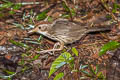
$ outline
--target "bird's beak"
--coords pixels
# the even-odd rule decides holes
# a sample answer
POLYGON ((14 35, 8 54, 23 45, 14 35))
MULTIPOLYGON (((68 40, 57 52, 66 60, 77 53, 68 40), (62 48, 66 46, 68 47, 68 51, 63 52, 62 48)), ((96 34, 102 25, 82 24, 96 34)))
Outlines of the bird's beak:
POLYGON ((29 31, 28 30, 28 34, 31 34, 37 32, 38 28, 35 28, 29 31))

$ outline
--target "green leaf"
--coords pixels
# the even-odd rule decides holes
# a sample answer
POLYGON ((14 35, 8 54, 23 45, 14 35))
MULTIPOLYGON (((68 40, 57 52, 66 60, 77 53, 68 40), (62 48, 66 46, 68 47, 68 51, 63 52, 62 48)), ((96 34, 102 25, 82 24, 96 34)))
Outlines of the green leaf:
POLYGON ((4 10, 4 8, 0 7, 0 11, 4 10))
POLYGON ((53 20, 53 18, 49 16, 48 19, 49 22, 52 22, 53 20))
POLYGON ((88 67, 88 65, 80 65, 80 69, 79 67, 80 70, 88 67))
POLYGON ((89 65, 90 70, 93 75, 95 75, 95 70, 91 67, 93 66, 89 65))
POLYGON ((22 4, 20 2, 19 4, 15 4, 13 7, 14 10, 17 10, 21 8, 22 4))
POLYGON ((14 4, 10 2, 7 3, 4 3, 2 6, 2 8, 8 8, 12 6, 14 4))
POLYGON ((42 20, 46 18, 48 16, 46 15, 48 11, 47 9, 46 11, 44 11, 36 16, 36 20, 42 20))
POLYGON ((24 59, 20 59, 22 60, 17 64, 22 65, 26 64, 25 63, 25 60, 24 59))
POLYGON ((76 48, 72 48, 72 52, 77 56, 78 56, 78 52, 76 48))
POLYGON ((84 70, 80 71, 86 75, 86 76, 91 77, 92 75, 88 72, 84 70))
POLYGON ((64 73, 61 73, 57 74, 53 80, 60 80, 64 75, 64 73))
POLYGON ((39 43, 41 41, 43 37, 42 36, 41 34, 37 40, 39 43))
POLYGON ((70 60, 73 59, 70 53, 66 52, 62 53, 52 64, 51 69, 50 67, 49 77, 56 71, 61 67, 66 64, 69 63, 70 60))
POLYGON ((112 17, 113 16, 109 15, 104 16, 108 19, 112 19, 112 17))
POLYGON ((70 15, 68 14, 62 14, 62 17, 65 18, 70 18, 70 15))
POLYGON ((13 80, 10 78, 8 78, 8 80, 13 80))
POLYGON ((11 23, 17 27, 22 28, 20 29, 25 29, 23 25, 21 24, 15 23, 11 23))
POLYGON ((11 71, 5 70, 4 70, 7 74, 12 75, 16 73, 11 71))
POLYGON ((34 41, 27 41, 30 43, 35 44, 39 44, 40 46, 41 43, 37 41, 38 42, 34 41))
POLYGON ((13 15, 14 13, 15 15, 15 11, 11 11, 13 10, 9 11, 9 14, 13 15))
POLYGON ((68 12, 70 11, 69 7, 68 7, 64 1, 63 0, 62 4, 65 10, 68 12))
POLYGON ((72 16, 75 16, 76 14, 75 10, 70 8, 70 10, 72 14, 72 16))
POLYGON ((116 3, 113 4, 113 8, 112 12, 115 13, 117 12, 117 8, 119 8, 120 6, 116 3))
POLYGON ((21 69, 23 70, 21 70, 23 73, 27 70, 31 68, 27 66, 23 66, 25 67, 21 69))
POLYGON ((119 47, 120 45, 120 43, 119 43, 115 41, 111 41, 107 43, 106 43, 101 49, 99 53, 99 56, 101 56, 107 52, 109 50, 113 50, 119 47))
POLYGON ((9 0, 2 0, 2 1, 7 3, 11 1, 9 0))
POLYGON ((32 60, 35 60, 39 58, 40 54, 38 54, 34 56, 32 60))
POLYGON ((97 63, 96 67, 95 74, 97 74, 99 70, 99 65, 97 63))
POLYGON ((0 18, 4 17, 4 14, 0 12, 0 18))
POLYGON ((5 79, 9 80, 13 80, 11 79, 15 74, 16 76, 16 72, 9 71, 7 70, 2 70, 8 74, 8 76, 0 76, 0 80, 1 78, 7 80, 5 79))
POLYGON ((74 67, 74 58, 72 56, 68 62, 71 69, 75 68, 74 67))
POLYGON ((78 71, 77 69, 73 69, 71 72, 71 73, 75 72, 79 72, 78 71))
POLYGON ((99 78, 97 79, 105 80, 105 77, 102 72, 99 72, 97 76, 99 78))
POLYGON ((75 10, 70 8, 70 11, 68 15, 68 13, 66 14, 62 14, 62 17, 65 18, 70 18, 72 14, 72 16, 73 16, 77 15, 76 14, 75 10), (71 15, 70 14, 71 12, 71 15))
POLYGON ((28 49, 31 48, 27 45, 23 43, 14 41, 15 40, 9 40, 11 43, 17 46, 23 47, 28 49))

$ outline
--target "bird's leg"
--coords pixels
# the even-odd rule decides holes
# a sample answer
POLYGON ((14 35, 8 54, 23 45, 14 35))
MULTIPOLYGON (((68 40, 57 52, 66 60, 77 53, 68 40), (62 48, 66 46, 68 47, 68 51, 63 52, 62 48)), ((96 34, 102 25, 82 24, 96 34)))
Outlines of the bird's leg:
MULTIPOLYGON (((46 53, 51 52, 60 51, 64 48, 64 42, 63 41, 59 41, 60 45, 60 47, 58 49, 54 47, 56 47, 56 44, 55 44, 53 49, 40 51, 37 51, 37 53, 46 53)), ((50 53, 50 54, 51 54, 52 53, 50 53)))
MULTIPOLYGON (((53 48, 53 49, 57 49, 58 47, 59 45, 60 47, 60 42, 57 42, 57 44, 56 42, 53 48)), ((52 53, 54 56, 55 51, 53 51, 52 53)))

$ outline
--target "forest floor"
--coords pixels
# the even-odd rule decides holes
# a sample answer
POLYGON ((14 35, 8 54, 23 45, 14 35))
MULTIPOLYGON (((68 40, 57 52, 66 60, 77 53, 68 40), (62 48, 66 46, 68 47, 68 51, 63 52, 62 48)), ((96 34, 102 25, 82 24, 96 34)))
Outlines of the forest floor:
MULTIPOLYGON (((109 6, 105 8, 105 4, 101 2, 103 0, 66 0, 66 2, 62 3, 62 1, 58 0, 45 1, 40 0, 38 5, 35 1, 33 4, 31 4, 25 5, 16 10, 14 14, 9 14, 10 8, 3 8, 5 9, 0 11, 0 80, 53 80, 56 74, 60 72, 64 72, 64 77, 60 80, 115 80, 120 80, 120 50, 119 48, 114 50, 115 51, 108 51, 106 55, 100 56, 99 55, 100 50, 103 45, 110 41, 115 41, 120 42, 120 28, 119 19, 120 13, 116 11, 116 13, 112 13, 112 10, 114 10, 114 5, 120 3, 119 1, 117 1, 111 0, 113 1, 106 0, 106 4, 109 6), (103 32, 93 33, 88 34, 80 40, 77 41, 72 44, 66 45, 64 49, 61 51, 54 52, 53 56, 48 53, 40 54, 39 54, 35 52, 39 50, 52 49, 55 43, 55 42, 39 34, 28 34, 28 33, 31 29, 36 27, 36 26, 44 23, 48 24, 53 22, 54 20, 60 18, 66 18, 70 20, 82 23, 90 23, 90 27, 92 25, 99 27, 100 25, 104 26, 108 25, 112 27, 110 31, 103 32), (51 65, 56 58, 62 53, 64 53, 65 52, 69 52, 74 58, 74 70, 79 70, 81 66, 84 66, 88 65, 91 67, 86 67, 83 71, 89 72, 93 76, 88 76, 87 73, 84 73, 80 71, 75 71, 71 72, 71 68, 67 65, 62 67, 49 78, 48 78, 50 70, 51 65), (79 53, 79 56, 75 56, 72 51, 72 47, 76 48, 79 53), (93 74, 91 69, 96 69, 98 65, 99 67, 99 72, 98 70, 99 75, 97 74, 93 74), (105 77, 104 79, 97 78, 100 74, 102 78, 105 77), (106 18, 106 15, 110 15, 108 16, 112 18, 106 18), (110 21, 114 22, 112 23, 114 24, 110 24, 110 21), (36 15, 37 14, 38 17, 35 17, 36 15), (67 4, 67 9, 66 7, 67 4)), ((7 3, 3 1, 5 0, 1 1, 0 2, 2 4, 7 3)), ((116 9, 116 10, 120 11, 120 8, 116 9)), ((25 3, 30 3, 29 0, 25 3)))

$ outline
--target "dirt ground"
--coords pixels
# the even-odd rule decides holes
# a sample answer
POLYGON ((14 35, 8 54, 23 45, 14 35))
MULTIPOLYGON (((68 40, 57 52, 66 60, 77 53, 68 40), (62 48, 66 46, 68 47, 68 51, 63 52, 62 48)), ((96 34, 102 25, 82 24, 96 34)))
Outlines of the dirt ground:
MULTIPOLYGON (((32 30, 28 28, 28 24, 32 24, 28 20, 32 18, 25 18, 23 21, 23 15, 28 16, 30 15, 31 10, 36 13, 40 13, 46 10, 49 10, 46 16, 50 16, 53 20, 49 22, 44 19, 45 20, 40 20, 40 21, 33 19, 32 25, 36 26, 44 23, 48 24, 53 22, 54 20, 59 18, 61 14, 66 14, 66 12, 62 6, 62 4, 60 0, 48 0, 44 1, 44 0, 39 1, 40 3, 39 5, 35 4, 35 0, 33 0, 34 4, 30 5, 26 5, 22 7, 18 10, 15 11, 17 12, 13 15, 9 15, 8 10, 10 9, 6 9, 0 12, 1 13, 3 12, 5 16, 3 16, 0 20, 0 76, 7 76, 11 74, 12 72, 16 72, 16 74, 10 79, 13 80, 53 80, 53 79, 57 73, 61 72, 61 71, 65 73, 65 76, 60 80, 81 80, 83 79, 79 79, 83 76, 87 78, 82 80, 120 80, 120 50, 119 48, 113 51, 109 51, 104 55, 100 57, 98 54, 102 46, 108 42, 112 40, 114 40, 120 42, 120 27, 119 22, 118 22, 108 25, 112 27, 110 31, 99 32, 95 33, 90 33, 85 36, 81 39, 77 41, 72 44, 66 45, 64 49, 62 51, 58 51, 51 55, 49 53, 39 54, 35 52, 41 49, 45 50, 46 49, 52 49, 54 45, 56 42, 53 41, 39 34, 28 34, 28 31, 32 30), (78 57, 73 55, 75 58, 75 69, 79 69, 80 65, 84 65, 89 64, 95 69, 97 64, 98 66, 99 64, 99 69, 103 74, 106 78, 107 79, 98 79, 91 77, 89 77, 80 72, 73 72, 72 74, 69 66, 64 66, 61 68, 56 72, 49 78, 48 77, 51 65, 54 60, 62 53, 66 51, 72 53, 71 48, 74 47, 78 50, 79 54, 79 56, 78 57), (18 24, 22 25, 24 26, 18 26, 18 24), (16 42, 20 42, 20 43, 16 43, 16 42)), ((96 22, 92 25, 99 27, 100 26, 106 26, 106 22, 108 22, 111 20, 119 19, 119 13, 117 13, 110 19, 106 19, 105 15, 109 14, 114 15, 109 11, 107 10, 99 0, 66 0, 68 7, 73 8, 76 12, 75 16, 67 18, 69 20, 73 19, 73 21, 75 21, 83 23, 87 23, 96 22)), ((113 1, 115 0, 110 1, 108 0, 109 7, 113 6, 113 3, 119 3, 119 1, 113 1)), ((1 80, 9 80, 4 78, 0 79, 1 80)), ((84 70, 89 71, 88 67, 84 70)), ((1 0, 0 3, 4 3, 1 0)), ((69 14, 68 11, 67 14, 69 14)))

